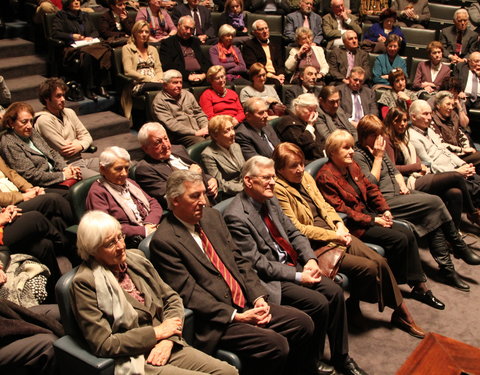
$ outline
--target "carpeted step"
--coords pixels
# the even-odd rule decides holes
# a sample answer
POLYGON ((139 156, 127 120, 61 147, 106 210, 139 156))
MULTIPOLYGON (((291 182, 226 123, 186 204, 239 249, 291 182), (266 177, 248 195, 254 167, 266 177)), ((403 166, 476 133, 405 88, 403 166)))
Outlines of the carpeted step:
POLYGON ((130 130, 130 121, 126 118, 110 111, 94 113, 86 115, 79 116, 80 120, 89 131, 93 139, 95 140, 120 134, 125 133, 129 134, 130 130))
MULTIPOLYGON (((86 115, 92 113, 96 113, 110 110, 115 104, 115 100, 113 96, 109 99, 99 97, 99 99, 96 103, 88 99, 77 102, 66 101, 66 107, 72 109, 79 115, 86 115)), ((42 110, 43 106, 38 99, 31 99, 25 101, 32 106, 35 112, 42 110)))
POLYGON ((84 158, 95 157, 99 157, 100 153, 108 147, 113 146, 118 146, 126 149, 129 153, 132 160, 142 160, 145 156, 145 154, 138 143, 137 136, 129 132, 130 133, 119 134, 95 140, 94 140, 93 144, 98 148, 97 152, 92 154, 82 154, 84 158))
POLYGON ((35 51, 34 43, 20 38, 12 38, 10 39, 0 39, 0 57, 4 58, 21 56, 34 55, 35 51))
POLYGON ((24 101, 38 97, 38 88, 40 84, 45 80, 45 77, 38 75, 30 75, 32 76, 27 76, 11 79, 6 80, 7 87, 10 89, 12 97, 12 102, 19 101, 24 101))
POLYGON ((47 71, 47 66, 45 61, 46 60, 39 56, 32 55, 30 56, 24 56, 4 58, 0 58, 0 73, 6 80, 21 77, 33 75, 46 75, 47 71))
POLYGON ((6 22, 6 26, 3 37, 6 38, 21 38, 26 39, 33 40, 33 23, 28 23, 24 21, 17 21, 10 22, 6 22))

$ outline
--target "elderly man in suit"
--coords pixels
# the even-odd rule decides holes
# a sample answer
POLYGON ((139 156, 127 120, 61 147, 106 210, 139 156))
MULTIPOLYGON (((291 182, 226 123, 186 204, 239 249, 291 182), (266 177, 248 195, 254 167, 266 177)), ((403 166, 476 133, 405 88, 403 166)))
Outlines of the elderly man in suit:
POLYGON ((310 374, 308 348, 312 345, 313 323, 310 317, 297 309, 267 302, 268 294, 250 264, 238 251, 219 212, 206 206, 205 189, 201 176, 190 171, 175 171, 168 180, 166 196, 170 212, 162 221, 151 241, 152 262, 164 279, 183 299, 184 306, 193 310, 195 317, 195 337, 194 346, 208 353, 213 353, 218 347, 232 351, 241 357, 243 373, 251 375, 310 374))
POLYGON ((313 43, 319 46, 323 39, 322 28, 322 19, 320 15, 312 11, 314 3, 314 0, 301 0, 299 4, 299 10, 298 10, 287 15, 285 19, 284 35, 290 43, 295 43, 295 30, 302 26, 310 29, 313 33, 313 43))
POLYGON ((202 5, 199 5, 200 0, 187 0, 187 4, 182 3, 175 6, 172 11, 172 20, 177 26, 180 18, 184 16, 191 16, 195 23, 193 35, 197 37, 202 44, 215 44, 218 40, 215 36, 215 32, 211 20, 211 13, 209 9, 202 5))
POLYGON ((406 27, 419 28, 423 29, 430 19, 430 13, 428 5, 428 0, 393 0, 391 8, 392 10, 397 12, 398 16, 398 26, 402 27, 406 27))
POLYGON ((186 87, 193 86, 198 86, 206 83, 206 73, 211 64, 210 62, 203 54, 200 47, 200 40, 192 36, 195 30, 195 21, 190 15, 181 17, 178 21, 177 34, 169 37, 163 40, 160 46, 160 59, 164 70, 174 69, 179 70, 182 74, 184 84, 186 87))
MULTIPOLYGON (((326 334, 330 343, 331 360, 335 367, 345 375, 354 375, 367 374, 348 356, 348 334, 344 298, 342 289, 330 279, 321 275, 315 255, 307 238, 303 236, 284 213, 274 195, 275 175, 273 160, 260 156, 255 156, 246 163, 242 171, 244 191, 236 196, 224 213, 224 217, 234 241, 241 252, 250 262, 269 292, 270 300, 295 307, 307 313, 313 320, 315 325, 314 344, 311 348, 311 355, 321 359, 326 334)), ((319 360, 318 372, 324 374, 334 374, 334 369, 319 360)))
POLYGON ((344 44, 343 35, 348 30, 352 30, 359 34, 363 32, 356 16, 351 14, 350 9, 346 9, 344 5, 344 0, 331 0, 331 12, 327 14, 323 17, 323 31, 324 37, 327 41, 327 49, 340 46, 344 44))
POLYGON ((316 86, 318 71, 315 67, 311 66, 305 66, 300 72, 299 76, 300 84, 294 86, 290 86, 285 89, 285 105, 289 106, 293 100, 300 95, 307 93, 311 93, 318 97, 322 87, 316 86))
POLYGON ((467 109, 468 108, 480 109, 480 52, 473 52, 468 56, 467 62, 463 62, 456 65, 454 72, 454 76, 458 78, 462 84, 462 91, 466 94, 468 98, 466 102, 467 109))
POLYGON ((375 92, 368 87, 364 86, 366 72, 363 68, 357 66, 352 69, 347 79, 349 83, 338 86, 338 89, 342 99, 340 106, 348 117, 348 119, 353 126, 356 127, 359 121, 364 115, 371 114, 378 116, 378 110, 375 92))
POLYGON ((342 36, 345 45, 333 49, 330 53, 328 53, 327 61, 329 65, 329 73, 332 78, 334 83, 337 84, 343 83, 348 84, 348 77, 352 68, 355 66, 361 66, 365 71, 365 81, 371 78, 371 70, 369 60, 369 56, 367 52, 359 48, 358 37, 356 31, 350 30, 345 32, 342 36))
POLYGON ((207 194, 213 198, 217 195, 218 187, 216 179, 204 173, 198 164, 191 160, 187 152, 183 146, 179 145, 171 145, 170 141, 164 127, 159 122, 150 122, 143 125, 139 131, 138 136, 138 140, 143 150, 148 155, 136 165, 135 179, 145 192, 159 201, 166 208, 165 194, 168 177, 176 170, 189 170, 201 174, 207 189, 207 194))
POLYGON ((440 33, 440 40, 444 47, 444 57, 449 59, 451 63, 456 64, 460 62, 466 62, 466 56, 470 53, 478 49, 478 34, 468 28, 469 15, 466 9, 459 9, 454 13, 453 22, 454 20, 454 25, 442 29, 440 33))
POLYGON ((236 142, 240 145, 245 161, 255 155, 262 155, 267 157, 271 156, 275 147, 280 141, 274 129, 268 123, 268 105, 264 99, 254 97, 246 100, 244 104, 245 121, 238 126, 236 130, 236 142))
POLYGON ((264 20, 258 19, 252 25, 252 33, 254 38, 245 42, 243 46, 242 53, 248 69, 254 63, 259 62, 265 66, 267 73, 267 83, 276 85, 283 84, 285 80, 285 75, 284 60, 282 56, 282 51, 281 46, 277 43, 270 43, 270 33, 268 24, 264 20))

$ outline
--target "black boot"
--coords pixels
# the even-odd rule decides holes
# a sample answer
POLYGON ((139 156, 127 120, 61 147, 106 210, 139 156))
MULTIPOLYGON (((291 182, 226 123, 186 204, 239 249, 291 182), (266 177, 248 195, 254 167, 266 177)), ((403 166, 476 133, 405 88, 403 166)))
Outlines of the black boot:
POLYGON ((460 236, 457 230, 452 221, 442 224, 443 233, 444 231, 445 236, 452 247, 454 257, 462 259, 466 263, 470 265, 480 265, 480 258, 473 250, 469 248, 460 236))
POLYGON ((430 233, 428 238, 429 242, 429 248, 432 256, 439 266, 441 275, 446 283, 460 290, 465 291, 469 290, 469 286, 461 280, 456 272, 450 256, 448 243, 445 238, 444 232, 440 227, 434 231, 430 233))

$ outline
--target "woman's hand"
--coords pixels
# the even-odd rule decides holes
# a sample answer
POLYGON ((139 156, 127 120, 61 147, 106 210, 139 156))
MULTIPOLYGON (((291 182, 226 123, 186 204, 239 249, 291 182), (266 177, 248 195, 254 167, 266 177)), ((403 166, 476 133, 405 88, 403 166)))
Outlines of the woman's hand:
POLYGON ((374 221, 376 225, 378 225, 385 228, 390 228, 392 226, 392 222, 384 219, 383 216, 381 217, 375 217, 374 221))
POLYGON ((11 223, 14 222, 17 217, 21 216, 21 211, 23 210, 13 205, 10 205, 4 208, 3 208, 0 214, 0 225, 3 226, 11 223))
POLYGON ((307 53, 311 50, 311 46, 308 44, 303 44, 300 48, 297 54, 297 58, 300 59, 307 53))
POLYGON ((169 340, 162 340, 157 343, 151 351, 147 359, 147 363, 156 366, 161 366, 166 365, 170 357, 172 348, 173 346, 173 342, 169 340))
POLYGON ((73 41, 74 40, 76 41, 85 39, 85 37, 83 35, 74 33, 75 34, 72 34, 73 41))
POLYGON ((174 318, 170 318, 166 319, 159 325, 154 327, 155 335, 157 340, 162 340, 167 339, 174 335, 182 336, 182 325, 183 323, 181 318, 176 317, 174 318))
POLYGON ((398 97, 403 100, 405 101, 410 100, 409 96, 403 91, 398 91, 400 92, 397 92, 398 97))
POLYGON ((378 135, 375 140, 374 144, 373 149, 369 146, 367 146, 369 150, 374 157, 379 159, 383 158, 385 151, 386 146, 386 142, 382 135, 378 135))
POLYGON ((308 122, 309 125, 313 125, 317 119, 318 117, 318 113, 319 112, 315 111, 311 113, 309 117, 308 122))
POLYGON ((379 34, 378 37, 377 41, 383 43, 387 40, 386 39, 383 35, 379 34))

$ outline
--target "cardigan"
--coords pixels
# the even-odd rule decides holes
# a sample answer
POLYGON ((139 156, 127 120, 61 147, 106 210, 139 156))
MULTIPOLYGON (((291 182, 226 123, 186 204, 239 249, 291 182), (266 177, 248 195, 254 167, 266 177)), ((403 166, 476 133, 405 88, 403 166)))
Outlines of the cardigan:
POLYGON ((235 91, 226 88, 226 94, 224 97, 220 97, 213 89, 206 89, 200 97, 199 104, 209 120, 216 115, 229 115, 237 119, 238 123, 244 122, 245 117, 244 111, 238 96, 235 91))
POLYGON ((373 78, 373 82, 376 84, 381 84, 390 85, 389 81, 380 76, 389 74, 392 69, 397 68, 401 68, 407 77, 408 77, 406 61, 398 55, 396 55, 394 60, 391 64, 387 54, 382 54, 377 56, 375 60, 372 72, 373 78))
MULTIPOLYGON (((136 46, 132 41, 122 47, 122 62, 124 73, 127 77, 131 78, 138 82, 151 82, 151 77, 140 74, 137 70, 140 55, 136 46)), ((163 72, 157 48, 149 44, 147 48, 147 53, 153 57, 154 62, 155 78, 155 82, 160 82, 163 76, 163 72)))
POLYGON ((231 81, 235 79, 239 75, 247 72, 246 65, 241 52, 237 46, 232 46, 238 58, 238 63, 234 61, 234 58, 232 54, 226 56, 226 61, 224 62, 220 61, 219 57, 218 46, 214 44, 209 50, 210 59, 213 65, 218 65, 222 66, 226 69, 227 80, 231 81))
MULTIPOLYGON (((329 72, 329 66, 326 60, 325 54, 323 48, 319 46, 312 45, 311 47, 316 59, 319 64, 320 68, 319 72, 324 76, 329 72)), ((296 56, 299 50, 299 47, 293 47, 290 51, 289 56, 285 62, 285 67, 288 73, 293 73, 297 72, 299 60, 297 60, 296 56)))

